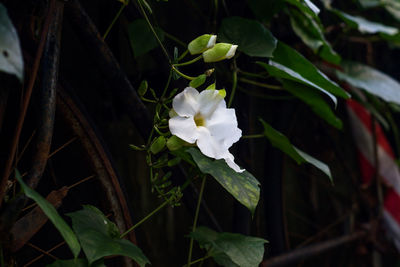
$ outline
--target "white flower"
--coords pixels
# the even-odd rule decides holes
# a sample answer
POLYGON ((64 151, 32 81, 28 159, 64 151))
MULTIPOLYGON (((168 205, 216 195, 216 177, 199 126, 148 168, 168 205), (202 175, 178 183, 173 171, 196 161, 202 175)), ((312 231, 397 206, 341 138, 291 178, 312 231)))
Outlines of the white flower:
POLYGON ((173 117, 169 120, 169 127, 172 134, 177 136, 185 141, 189 143, 196 143, 202 153, 209 157, 217 159, 224 159, 228 165, 237 172, 244 172, 234 161, 234 156, 228 150, 232 145, 240 139, 241 135, 241 131, 237 126, 237 121, 234 109, 228 109, 222 95, 216 90, 204 90, 200 93, 195 89, 191 87, 186 87, 184 91, 176 95, 173 101, 173 108, 177 115, 173 117))

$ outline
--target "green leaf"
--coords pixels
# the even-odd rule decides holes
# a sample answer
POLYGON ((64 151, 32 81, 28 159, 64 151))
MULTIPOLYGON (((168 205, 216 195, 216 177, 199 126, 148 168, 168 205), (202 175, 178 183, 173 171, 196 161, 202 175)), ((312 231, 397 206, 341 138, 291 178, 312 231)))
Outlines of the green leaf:
POLYGON ((388 26, 378 23, 367 20, 364 18, 357 16, 353 16, 346 13, 342 11, 335 9, 330 9, 330 10, 343 20, 348 26, 354 28, 358 29, 361 33, 372 34, 380 33, 384 34, 391 35, 391 36, 396 34, 399 32, 397 28, 388 26))
POLYGON ((365 90, 370 93, 379 97, 388 102, 400 104, 400 83, 389 76, 373 68, 359 63, 353 62, 344 62, 342 65, 344 72, 337 71, 336 73, 339 79, 343 80, 355 87, 365 90))
MULTIPOLYGON (((45 266, 48 267, 89 267, 89 263, 88 263, 87 259, 83 259, 79 258, 80 259, 62 260, 57 260, 51 264, 45 266)), ((90 265, 90 267, 106 267, 104 264, 103 260, 99 260, 90 265)))
POLYGON ((84 252, 90 264, 91 264, 97 260, 107 256, 116 255, 120 255, 129 257, 137 262, 141 266, 145 266, 149 261, 140 249, 136 245, 125 239, 121 239, 117 226, 106 217, 103 213, 93 206, 85 205, 82 210, 67 214, 72 220, 72 225, 81 243, 84 252))
POLYGON ((303 0, 305 1, 299 0, 284 0, 288 3, 292 5, 297 7, 302 13, 307 14, 311 16, 318 21, 319 21, 318 15, 320 11, 318 7, 317 7, 309 0, 303 0))
POLYGON ((189 236, 197 241, 202 248, 205 248, 218 264, 223 266, 258 267, 262 260, 264 253, 264 244, 269 242, 261 238, 247 236, 235 233, 226 233, 228 232, 218 233, 208 228, 200 226, 189 236))
POLYGON ((289 156, 293 159, 299 164, 305 163, 306 162, 312 165, 320 170, 327 175, 332 183, 332 176, 329 167, 324 163, 307 154, 299 149, 292 145, 287 137, 272 127, 267 123, 261 119, 260 120, 263 125, 264 129, 264 134, 268 139, 271 143, 273 147, 275 147, 283 152, 289 156))
POLYGON ((213 160, 203 155, 197 148, 192 147, 185 150, 192 155, 191 156, 202 173, 209 174, 215 178, 233 197, 250 210, 253 215, 259 200, 260 190, 258 181, 252 174, 247 171, 240 173, 236 172, 227 165, 224 160, 213 160))
MULTIPOLYGON (((138 57, 146 53, 159 46, 159 44, 156 39, 156 38, 147 23, 144 19, 138 19, 128 25, 128 34, 131 46, 135 57, 138 57)), ((160 28, 156 27, 154 29, 157 35, 162 42, 164 39, 164 32, 160 28)))
POLYGON ((341 97, 345 99, 349 98, 349 94, 332 81, 324 74, 320 71, 310 62, 295 50, 279 41, 275 51, 273 60, 269 60, 269 65, 258 61, 257 63, 266 69, 273 77, 289 79, 315 88, 328 95, 336 105, 337 101, 335 96, 341 97))
POLYGON ((158 136, 153 142, 150 147, 150 151, 154 154, 156 154, 160 152, 165 146, 166 144, 166 140, 164 136, 158 136))
POLYGON ((341 59, 339 55, 335 52, 325 38, 321 27, 310 15, 306 14, 300 12, 295 9, 291 9, 290 14, 290 19, 292 27, 295 33, 301 38, 304 43, 308 46, 317 54, 327 61, 335 64, 339 64, 341 59))
POLYGON ((272 57, 272 54, 276 46, 277 41, 267 28, 265 28, 262 24, 255 20, 252 20, 239 17, 231 17, 223 19, 220 29, 218 37, 220 41, 239 45, 238 46, 238 50, 241 51, 250 56, 261 57, 272 57))
POLYGON ((206 81, 206 77, 208 77, 204 74, 202 74, 198 76, 193 80, 189 83, 189 85, 190 87, 197 88, 202 85, 206 81))
POLYGON ((22 83, 24 75, 24 64, 19 40, 16 29, 14 27, 7 13, 7 11, 3 4, 0 3, 0 71, 15 75, 22 83))
POLYGON ((34 200, 53 224, 60 233, 70 248, 75 258, 78 256, 81 249, 77 238, 73 231, 58 213, 54 206, 52 205, 44 198, 39 194, 24 183, 17 169, 16 172, 16 178, 20 184, 26 196, 34 200))
POLYGON ((368 8, 380 6, 382 1, 378 0, 358 0, 358 1, 361 5, 364 8, 368 8))
POLYGON ((321 93, 305 85, 288 80, 283 80, 282 83, 284 88, 292 94, 301 100, 308 105, 309 105, 313 112, 320 117, 333 126, 339 129, 342 129, 342 121, 335 115, 330 106, 325 100, 321 93))

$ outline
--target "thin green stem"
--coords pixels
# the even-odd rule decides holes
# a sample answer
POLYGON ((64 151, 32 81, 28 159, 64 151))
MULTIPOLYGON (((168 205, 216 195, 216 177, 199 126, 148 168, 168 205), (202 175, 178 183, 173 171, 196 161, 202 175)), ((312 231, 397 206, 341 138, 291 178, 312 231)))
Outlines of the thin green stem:
POLYGON ((180 40, 176 37, 164 31, 165 38, 166 37, 170 39, 180 45, 184 47, 187 47, 187 44, 180 40))
MULTIPOLYGON (((199 212, 205 185, 206 179, 206 175, 203 175, 203 178, 199 194, 198 199, 195 215, 192 228, 192 232, 194 232, 196 229, 199 212)), ((191 263, 192 264, 191 260, 192 256, 194 239, 192 238, 191 237, 190 241, 188 258, 188 262, 187 266, 190 267, 191 263)))
POLYGON ((182 66, 189 65, 196 62, 201 59, 202 59, 202 55, 199 55, 199 56, 191 60, 186 62, 173 64, 175 66, 182 66))
POLYGON ((178 62, 184 58, 188 53, 189 51, 186 49, 177 60, 177 62, 178 62))
POLYGON ((147 15, 146 12, 143 7, 141 0, 137 0, 137 2, 144 17, 152 32, 160 46, 167 59, 169 63, 170 64, 171 64, 171 60, 168 53, 166 49, 159 38, 147 15))
POLYGON ((112 28, 120 16, 122 12, 126 6, 129 2, 130 1, 127 1, 123 3, 113 20, 107 29, 104 35, 103 36, 103 41, 105 40, 112 28))
POLYGON ((238 71, 239 73, 244 75, 247 76, 252 77, 265 79, 268 78, 269 75, 267 73, 263 74, 261 73, 257 73, 247 72, 240 69, 238 69, 238 71))
POLYGON ((230 107, 232 103, 236 92, 237 84, 237 74, 236 61, 235 58, 233 62, 234 66, 234 69, 232 75, 232 87, 229 100, 228 103, 228 108, 230 107))
POLYGON ((255 85, 261 87, 276 90, 282 90, 283 88, 282 86, 266 84, 244 78, 243 78, 238 79, 242 82, 249 84, 255 85))
MULTIPOLYGON (((207 255, 203 257, 198 259, 191 262, 190 264, 194 264, 197 263, 202 262, 207 259, 213 256, 211 255, 207 255)), ((186 264, 182 267, 188 267, 188 265, 186 264)))
POLYGON ((174 65, 172 65, 172 69, 179 75, 186 79, 190 80, 194 80, 196 77, 192 77, 185 74, 184 74, 177 69, 174 65))
POLYGON ((155 214, 167 205, 173 200, 173 197, 171 197, 168 199, 159 206, 145 217, 137 223, 122 234, 121 233, 120 238, 122 238, 139 226, 147 220, 152 216, 155 214))
POLYGON ((254 134, 252 135, 245 135, 240 138, 245 139, 250 139, 259 138, 263 138, 266 136, 263 134, 254 134))
POLYGON ((163 104, 164 102, 164 98, 166 93, 168 89, 172 78, 172 74, 173 74, 172 70, 170 70, 169 76, 166 84, 162 93, 162 94, 160 98, 162 102, 163 104))

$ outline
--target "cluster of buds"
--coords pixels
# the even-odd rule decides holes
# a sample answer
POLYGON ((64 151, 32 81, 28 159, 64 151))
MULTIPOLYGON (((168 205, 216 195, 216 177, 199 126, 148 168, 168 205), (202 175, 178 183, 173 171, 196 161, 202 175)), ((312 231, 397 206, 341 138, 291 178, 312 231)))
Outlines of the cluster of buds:
POLYGON ((236 50, 238 46, 233 44, 225 43, 216 43, 217 35, 205 34, 198 37, 189 43, 188 47, 188 51, 193 55, 202 53, 203 58, 205 62, 215 62, 223 60, 232 58, 235 54, 236 50))

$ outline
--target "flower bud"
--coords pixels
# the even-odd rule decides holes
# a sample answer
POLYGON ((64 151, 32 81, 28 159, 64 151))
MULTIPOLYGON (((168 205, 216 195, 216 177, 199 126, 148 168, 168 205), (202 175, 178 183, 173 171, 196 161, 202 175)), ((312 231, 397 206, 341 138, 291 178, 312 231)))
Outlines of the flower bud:
POLYGON ((204 52, 203 51, 203 56, 204 62, 215 62, 231 58, 235 55, 235 52, 238 46, 236 45, 231 44, 227 43, 218 43, 212 48, 204 52))
POLYGON ((215 45, 217 35, 204 34, 191 41, 188 46, 188 50, 192 55, 197 54, 199 54, 211 48, 215 45))

